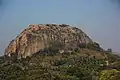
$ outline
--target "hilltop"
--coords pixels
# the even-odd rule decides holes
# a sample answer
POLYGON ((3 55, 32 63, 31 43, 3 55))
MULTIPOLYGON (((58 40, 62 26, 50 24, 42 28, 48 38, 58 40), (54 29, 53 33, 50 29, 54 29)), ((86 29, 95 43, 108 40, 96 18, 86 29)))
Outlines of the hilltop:
POLYGON ((24 57, 24 58, 28 56, 31 56, 36 53, 41 51, 45 51, 58 52, 62 53, 63 52, 71 52, 75 50, 75 49, 86 48, 84 47, 91 48, 95 48, 100 51, 101 50, 103 49, 101 48, 100 48, 99 44, 92 41, 93 40, 89 38, 86 33, 85 34, 82 30, 75 27, 70 26, 70 25, 63 24, 57 25, 59 24, 40 24, 36 25, 29 25, 28 28, 24 29, 14 40, 12 40, 8 46, 5 51, 5 55, 12 56, 10 55, 15 55, 19 57, 24 57))

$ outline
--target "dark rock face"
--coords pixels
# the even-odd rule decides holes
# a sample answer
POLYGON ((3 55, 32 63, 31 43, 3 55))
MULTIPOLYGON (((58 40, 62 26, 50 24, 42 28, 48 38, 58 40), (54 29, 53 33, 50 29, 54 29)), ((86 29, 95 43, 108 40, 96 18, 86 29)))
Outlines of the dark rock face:
POLYGON ((29 25, 29 27, 28 28, 23 30, 14 40, 12 40, 8 46, 5 51, 5 55, 11 56, 11 54, 16 54, 16 55, 24 57, 31 56, 37 52, 40 52, 38 51, 43 50, 47 48, 54 47, 56 48, 57 47, 61 50, 72 50, 76 48, 79 48, 81 44, 85 44, 92 43, 94 42, 80 29, 73 27, 70 26, 65 24, 58 25, 56 24, 41 24, 37 25, 29 25))

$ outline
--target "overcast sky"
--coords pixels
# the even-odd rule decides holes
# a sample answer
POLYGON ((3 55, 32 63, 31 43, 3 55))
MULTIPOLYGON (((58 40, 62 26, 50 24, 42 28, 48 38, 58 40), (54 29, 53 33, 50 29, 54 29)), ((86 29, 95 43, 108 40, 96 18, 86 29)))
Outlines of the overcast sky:
POLYGON ((59 24, 63 23, 73 25, 79 28, 80 28, 90 36, 93 40, 94 41, 98 42, 103 47, 106 49, 108 48, 112 48, 114 50, 112 51, 120 52, 120 7, 118 3, 110 0, 0 0, 0 53, 3 54, 4 50, 7 46, 9 42, 17 36, 23 29, 27 27, 28 24, 39 24, 44 23, 42 24, 49 23, 55 23, 59 24))

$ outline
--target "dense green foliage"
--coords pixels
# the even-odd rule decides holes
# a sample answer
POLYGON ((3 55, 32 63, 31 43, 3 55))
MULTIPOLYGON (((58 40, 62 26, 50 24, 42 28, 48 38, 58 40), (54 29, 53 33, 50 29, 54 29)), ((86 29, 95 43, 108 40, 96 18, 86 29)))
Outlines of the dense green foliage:
POLYGON ((113 58, 110 57, 111 54, 107 54, 107 56, 109 57, 104 59, 100 58, 95 57, 97 56, 85 55, 86 56, 82 55, 87 52, 81 51, 80 52, 77 48, 75 51, 76 52, 68 53, 58 54, 50 55, 38 54, 31 57, 32 58, 28 57, 25 59, 19 59, 19 60, 7 57, 1 57, 0 60, 0 80, 119 80, 120 76, 120 66, 119 61, 117 56, 117 58, 118 62, 116 62, 115 58, 111 57, 113 58), (106 60, 110 61, 110 65, 108 66, 106 66, 106 60), (109 66, 110 66, 114 66, 116 67, 111 67, 109 68, 109 66), (113 61, 110 60, 112 59, 114 59, 113 61), (115 69, 113 68, 118 67, 115 69), (110 58, 111 59, 107 59, 110 58))

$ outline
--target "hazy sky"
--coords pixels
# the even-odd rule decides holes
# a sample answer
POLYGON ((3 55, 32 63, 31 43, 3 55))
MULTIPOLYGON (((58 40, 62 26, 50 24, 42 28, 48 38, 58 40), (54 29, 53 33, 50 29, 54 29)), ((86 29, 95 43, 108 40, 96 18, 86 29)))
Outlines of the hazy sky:
POLYGON ((28 24, 55 23, 61 24, 62 23, 70 24, 82 29, 95 41, 99 43, 100 43, 100 45, 106 49, 108 48, 112 48, 115 51, 120 52, 120 8, 117 3, 118 2, 111 2, 111 0, 0 0, 0 53, 3 54, 4 50, 7 46, 9 42, 17 36, 23 29, 27 27, 28 24))

